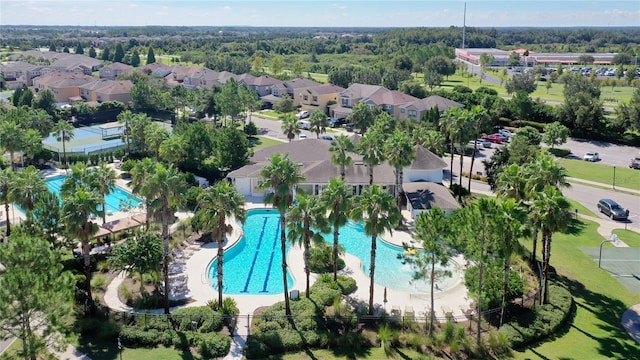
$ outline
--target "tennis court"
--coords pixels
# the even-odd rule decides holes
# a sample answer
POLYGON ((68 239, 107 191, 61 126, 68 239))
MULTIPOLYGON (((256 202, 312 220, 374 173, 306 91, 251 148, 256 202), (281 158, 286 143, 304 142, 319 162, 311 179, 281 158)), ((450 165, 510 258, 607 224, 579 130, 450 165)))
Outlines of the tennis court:
MULTIPOLYGON (((125 145, 121 135, 124 125, 116 122, 111 123, 74 128, 74 138, 65 144, 67 153, 82 153, 87 154, 95 152, 114 150, 118 148, 124 148, 125 145)), ((63 149, 62 142, 58 142, 54 136, 50 136, 43 140, 43 147, 55 152, 62 153, 63 149)), ((160 122, 156 122, 167 129, 171 134, 171 124, 160 122)))
POLYGON ((600 247, 590 248, 582 248, 583 251, 593 259, 596 263, 600 262, 600 267, 608 272, 632 293, 640 293, 640 248, 636 247, 603 247, 601 258, 600 255, 600 247))

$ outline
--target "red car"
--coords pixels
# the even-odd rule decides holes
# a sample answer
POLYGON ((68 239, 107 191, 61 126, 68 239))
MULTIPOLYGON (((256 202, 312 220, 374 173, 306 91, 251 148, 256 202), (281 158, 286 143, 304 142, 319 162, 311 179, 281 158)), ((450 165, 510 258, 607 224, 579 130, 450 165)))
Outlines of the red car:
POLYGON ((502 144, 503 140, 502 137, 501 137, 496 134, 490 134, 492 135, 487 135, 482 137, 482 139, 488 140, 490 142, 498 144, 502 144))

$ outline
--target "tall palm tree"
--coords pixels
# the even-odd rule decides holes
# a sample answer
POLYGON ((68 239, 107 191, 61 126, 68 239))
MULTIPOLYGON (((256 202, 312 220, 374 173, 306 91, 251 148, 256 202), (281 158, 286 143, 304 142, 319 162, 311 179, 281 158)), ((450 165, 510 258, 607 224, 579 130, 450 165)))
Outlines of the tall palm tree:
POLYGON ((129 156, 131 152, 131 125, 134 115, 130 110, 125 110, 124 112, 120 113, 117 117, 118 122, 124 124, 124 129, 123 136, 125 141, 126 147, 127 156, 129 156))
POLYGON ((310 254, 311 242, 318 243, 324 241, 321 235, 327 228, 326 211, 318 196, 310 195, 304 193, 296 194, 296 202, 291 209, 288 216, 288 240, 294 243, 301 243, 304 249, 304 267, 306 278, 306 287, 305 294, 308 299, 310 296, 310 254))
POLYGON ((428 277, 430 282, 430 306, 431 312, 429 316, 430 320, 429 329, 429 335, 432 335, 435 315, 434 300, 434 287, 436 275, 436 265, 444 266, 448 263, 449 257, 449 253, 445 246, 445 242, 451 230, 446 213, 440 207, 435 207, 425 212, 420 212, 416 220, 416 224, 414 234, 415 239, 421 241, 423 251, 413 252, 414 256, 409 255, 405 258, 414 268, 423 269, 429 268, 429 272, 420 274, 414 274, 414 278, 424 278, 428 277))
POLYGON ((352 159, 350 155, 354 150, 354 144, 348 136, 344 135, 340 135, 335 138, 331 143, 329 150, 331 154, 331 160, 333 164, 339 166, 341 176, 341 180, 345 180, 346 171, 346 167, 351 165, 352 159))
POLYGON ((329 121, 326 114, 323 111, 317 110, 311 113, 310 120, 310 130, 315 133, 318 139, 320 133, 325 133, 326 129, 329 125, 329 121))
POLYGON ((261 170, 259 178, 259 183, 258 188, 262 191, 268 191, 264 198, 265 204, 271 204, 278 209, 280 218, 280 236, 282 260, 283 281, 284 289, 285 309, 287 317, 291 315, 291 310, 289 300, 287 278, 286 243, 287 213, 292 203, 296 184, 300 183, 304 178, 299 171, 299 165, 291 161, 287 155, 283 156, 277 152, 270 159, 270 163, 261 170))
POLYGON ((301 128, 299 124, 297 119, 291 114, 285 114, 279 118, 281 121, 281 130, 286 136, 289 142, 290 142, 294 139, 296 135, 300 134, 301 128))
POLYGON ((570 205, 564 197, 559 189, 553 186, 545 186, 542 192, 538 193, 533 202, 533 211, 538 214, 539 225, 542 232, 543 256, 543 273, 544 283, 542 301, 547 304, 549 300, 548 278, 549 276, 549 267, 551 252, 552 235, 555 232, 563 230, 567 225, 567 211, 570 205))
POLYGON ((16 122, 11 120, 5 120, 0 123, 0 145, 6 149, 10 154, 10 158, 12 170, 16 171, 15 162, 15 152, 21 149, 22 143, 22 139, 26 130, 16 122))
POLYGON ((192 221, 192 225, 198 230, 211 231, 214 238, 217 243, 217 271, 218 293, 218 304, 223 304, 223 256, 225 235, 231 233, 232 227, 226 223, 228 219, 235 218, 238 222, 243 223, 246 217, 246 211, 244 207, 244 198, 233 185, 226 181, 220 181, 209 188, 198 197, 198 209, 192 221))
POLYGON ((115 188, 117 176, 115 170, 109 167, 103 162, 100 166, 94 169, 93 170, 95 185, 98 192, 102 197, 102 210, 103 224, 106 223, 106 215, 107 209, 106 196, 115 188))
MULTIPOLYGON (((390 135, 385 142, 384 148, 385 156, 390 165, 394 167, 396 179, 395 190, 395 194, 397 201, 397 205, 398 211, 401 211, 403 190, 402 186, 403 180, 403 168, 412 164, 415 158, 415 150, 410 141, 408 134, 398 129, 396 129, 393 134, 390 135)), ((401 216, 399 220, 400 225, 402 221, 402 217, 401 216)))
POLYGON ((529 229, 525 224, 526 218, 526 214, 524 210, 515 199, 511 198, 502 201, 498 203, 496 222, 502 236, 498 240, 498 253, 503 257, 503 288, 500 321, 500 326, 502 326, 508 298, 509 280, 509 276, 511 269, 511 259, 512 255, 521 253, 523 250, 519 239, 527 235, 529 229))
POLYGON ((160 146, 159 151, 160 157, 171 164, 175 164, 182 160, 186 154, 185 149, 187 145, 183 137, 176 134, 172 134, 168 139, 164 140, 160 146))
POLYGON ((392 232, 394 225, 398 222, 401 215, 399 210, 395 205, 394 196, 383 190, 381 186, 377 185, 373 185, 364 189, 362 193, 355 200, 351 215, 355 220, 360 221, 364 220, 364 232, 371 237, 370 273, 369 306, 368 315, 374 315, 374 281, 376 254, 376 244, 378 235, 386 231, 392 232))
POLYGON ((371 127, 359 140, 356 146, 357 151, 363 156, 363 162, 368 166, 369 178, 369 185, 373 185, 374 173, 374 167, 380 164, 384 159, 384 135, 374 127, 371 127))
POLYGON ((37 130, 33 129, 27 129, 23 135, 22 144, 23 158, 25 154, 28 161, 27 164, 32 164, 36 154, 42 147, 42 142, 43 138, 37 130))
POLYGON ((514 163, 504 167, 498 174, 496 181, 496 194, 501 197, 511 198, 517 203, 518 203, 527 199, 526 188, 529 185, 523 168, 514 163))
POLYGON ((145 217, 145 228, 148 232, 152 215, 153 214, 152 203, 154 196, 149 180, 153 175, 155 173, 157 162, 149 158, 144 158, 136 163, 131 171, 132 176, 131 187, 133 193, 140 196, 144 199, 146 216, 145 217))
POLYGON ((102 212, 98 209, 101 202, 101 196, 96 192, 88 189, 86 185, 76 187, 75 191, 67 193, 63 195, 62 218, 68 232, 81 241, 84 264, 85 280, 86 302, 87 306, 86 311, 92 314, 95 309, 95 306, 92 295, 91 288, 91 279, 92 275, 90 259, 90 239, 98 230, 98 225, 89 220, 93 216, 100 216, 102 212))
POLYGON ((70 166, 71 172, 65 179, 61 186, 60 192, 63 197, 66 194, 71 193, 75 191, 77 187, 84 185, 88 186, 92 190, 97 190, 97 183, 95 180, 95 174, 89 166, 85 163, 77 163, 70 166))
POLYGON ((4 169, 0 169, 0 199, 4 204, 5 208, 6 230, 6 239, 11 235, 11 226, 9 212, 10 203, 13 201, 13 196, 14 174, 10 167, 4 169))
POLYGON ((71 124, 66 121, 61 119, 56 123, 52 129, 52 134, 58 142, 62 142, 63 149, 64 163, 65 166, 68 166, 68 162, 66 150, 66 143, 74 138, 75 134, 74 133, 74 128, 71 124))
POLYGON ((450 145, 450 180, 449 182, 451 187, 453 184, 453 162, 455 151, 455 142, 458 137, 458 133, 461 131, 459 127, 459 123, 458 119, 461 115, 461 110, 457 108, 453 107, 445 111, 440 119, 440 128, 441 132, 445 133, 450 145))
POLYGON ((150 192, 152 195, 151 207, 154 217, 161 225, 161 234, 163 242, 163 256, 164 296, 164 310, 165 314, 170 314, 169 303, 169 274, 168 270, 169 260, 169 248, 170 242, 169 225, 175 221, 175 211, 181 207, 186 189, 186 182, 183 174, 178 171, 173 165, 166 167, 160 163, 156 163, 154 172, 148 180, 150 192))
POLYGON ((43 193, 47 191, 47 187, 44 181, 40 177, 39 172, 34 166, 30 166, 15 173, 13 189, 13 198, 17 204, 21 206, 26 212, 27 219, 32 220, 33 216, 32 212, 39 196, 43 193))
MULTIPOLYGON (((469 114, 470 118, 471 132, 473 135, 473 139, 478 139, 483 132, 488 131, 490 124, 491 119, 487 111, 480 105, 476 105, 470 110, 469 114)), ((470 174, 473 174, 473 169, 474 165, 475 157, 477 153, 477 141, 474 141, 474 146, 471 159, 470 174)), ((471 181, 471 176, 469 176, 468 183, 468 190, 470 193, 471 181)))
POLYGON ((368 128, 374 124, 374 119, 379 111, 381 110, 377 109, 375 110, 371 108, 366 104, 364 102, 360 102, 353 107, 352 112, 349 114, 348 119, 349 121, 354 124, 354 128, 360 129, 362 134, 365 134, 368 128))
POLYGON ((352 194, 349 188, 344 181, 337 178, 332 178, 328 186, 324 188, 321 194, 321 200, 324 205, 326 211, 328 211, 327 220, 333 231, 333 257, 332 255, 334 280, 337 281, 338 262, 339 250, 339 229, 346 224, 350 216, 349 212, 352 205, 352 194))
POLYGON ((462 196, 462 176, 464 159, 466 146, 467 142, 471 139, 474 132, 475 123, 472 118, 470 111, 466 110, 462 110, 458 119, 459 124, 458 126, 459 130, 458 135, 458 145, 460 149, 459 168, 459 184, 458 199, 460 200, 462 196))

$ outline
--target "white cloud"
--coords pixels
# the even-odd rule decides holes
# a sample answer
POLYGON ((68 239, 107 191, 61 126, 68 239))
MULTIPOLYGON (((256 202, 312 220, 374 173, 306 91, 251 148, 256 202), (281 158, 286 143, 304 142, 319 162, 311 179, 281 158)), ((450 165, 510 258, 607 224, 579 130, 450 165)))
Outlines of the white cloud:
POLYGON ((342 10, 346 9, 348 7, 345 5, 341 5, 334 3, 330 5, 332 6, 331 7, 342 10))

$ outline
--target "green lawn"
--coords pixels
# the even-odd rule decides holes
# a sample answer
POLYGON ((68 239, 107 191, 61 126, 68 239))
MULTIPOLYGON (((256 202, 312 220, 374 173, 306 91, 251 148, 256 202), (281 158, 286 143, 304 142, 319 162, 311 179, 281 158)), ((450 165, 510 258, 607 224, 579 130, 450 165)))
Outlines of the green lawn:
MULTIPOLYGON (((598 247, 601 237, 596 232, 597 224, 589 221, 572 220, 572 225, 566 234, 555 234, 553 238, 551 263, 557 273, 560 280, 573 294, 576 305, 575 317, 556 337, 526 351, 513 353, 516 359, 627 359, 637 357, 640 346, 630 338, 620 323, 620 317, 629 306, 640 303, 640 294, 632 294, 605 271, 598 268, 596 263, 579 248, 582 247, 598 247)), ((531 247, 530 241, 526 246, 531 247)))
MULTIPOLYGON (((163 360, 190 360, 203 359, 199 356, 190 352, 161 346, 156 348, 132 348, 124 347, 121 354, 122 359, 133 360, 142 360, 146 359, 163 360)), ((96 338, 81 338, 76 346, 80 351, 86 354, 93 360, 116 360, 120 359, 120 354, 118 350, 116 340, 109 342, 102 340, 96 340, 96 338)))
MULTIPOLYGON (((613 182, 614 170, 613 166, 604 164, 587 162, 581 160, 563 159, 559 159, 560 163, 566 168, 569 176, 575 178, 593 181, 613 186, 613 182)), ((615 185, 621 187, 638 190, 640 190, 640 171, 628 168, 626 164, 615 167, 615 185)))
POLYGON ((330 350, 310 350, 305 352, 301 352, 283 355, 272 356, 266 359, 271 360, 299 360, 304 359, 327 360, 339 360, 362 359, 374 360, 393 359, 410 359, 414 360, 423 359, 442 359, 438 357, 430 357, 421 354, 413 350, 407 349, 402 349, 395 351, 391 357, 386 356, 382 348, 377 347, 375 348, 368 348, 354 354, 346 354, 337 349, 336 351, 330 350))
POLYGON ((640 247, 640 234, 634 231, 621 229, 617 229, 612 231, 617 235, 619 239, 631 247, 640 247))
POLYGON ((276 145, 282 144, 284 142, 263 136, 257 136, 253 138, 257 140, 250 140, 250 142, 254 151, 264 148, 276 145))
POLYGON ((582 214, 590 216, 597 216, 595 213, 580 203, 574 200, 570 199, 565 199, 570 203, 570 208, 573 212, 573 210, 577 209, 579 214, 582 214))

